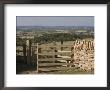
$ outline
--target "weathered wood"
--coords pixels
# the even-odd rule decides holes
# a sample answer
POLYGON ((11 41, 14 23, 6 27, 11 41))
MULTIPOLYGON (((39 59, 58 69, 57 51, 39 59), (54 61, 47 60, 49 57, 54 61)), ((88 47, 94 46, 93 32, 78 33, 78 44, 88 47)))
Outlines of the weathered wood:
POLYGON ((17 50, 15 51, 22 52, 23 52, 23 50, 17 50))
POLYGON ((60 65, 74 65, 74 63, 39 63, 39 66, 47 66, 60 65))
POLYGON ((24 43, 23 48, 23 56, 26 56, 26 45, 24 43))
POLYGON ((39 45, 39 48, 44 48, 48 47, 46 48, 51 47, 73 47, 73 45, 48 45, 42 46, 44 45, 39 45))
POLYGON ((48 67, 50 68, 46 67, 44 68, 39 68, 39 70, 43 71, 47 71, 56 70, 60 70, 60 71, 73 69, 74 71, 74 67, 48 67))
POLYGON ((26 41, 27 49, 27 64, 30 65, 31 63, 31 44, 30 40, 28 40, 26 41))
POLYGON ((67 60, 73 60, 73 58, 47 58, 49 59, 46 58, 44 59, 38 59, 38 61, 51 61, 64 60, 64 61, 67 60))
POLYGON ((50 53, 37 53, 35 54, 42 55, 57 55, 62 54, 63 55, 67 54, 71 55, 73 53, 71 52, 52 52, 50 53))
MULTIPOLYGON (((86 65, 87 69, 88 69, 87 65, 91 65, 88 63, 92 63, 93 64, 93 59, 89 58, 92 57, 94 57, 93 53, 94 51, 94 44, 93 42, 89 42, 85 40, 83 41, 76 41, 72 44, 74 45, 62 45, 64 44, 58 45, 49 45, 43 44, 38 46, 38 42, 35 46, 35 44, 31 45, 30 42, 27 42, 27 56, 26 54, 27 58, 27 64, 32 64, 30 63, 34 61, 31 60, 31 57, 35 57, 33 55, 34 54, 37 59, 36 59, 37 61, 33 63, 36 63, 37 65, 37 71, 42 70, 66 70, 68 67, 68 69, 76 65, 77 68, 77 64, 81 66, 81 69, 83 66, 84 70, 86 65), (69 51, 63 51, 63 49, 65 47, 68 49, 64 49, 65 50, 71 50, 69 51), (41 66, 47 66, 47 67, 44 68, 38 67, 41 66), (32 47, 34 47, 32 51, 33 51, 33 54, 32 53, 31 51, 30 51, 32 47), (82 55, 83 56, 85 56, 83 57, 87 59, 83 59, 82 55), (91 56, 90 51, 90 49, 92 54, 91 56), (44 62, 42 61, 46 61, 49 63, 44 62), (86 55, 86 51, 87 53, 89 55, 86 55), (51 68, 50 67, 54 67, 55 68, 51 68), (42 57, 44 59, 41 59, 42 57), (66 66, 65 67, 65 68, 62 67, 66 66), (81 57, 80 59, 78 58, 81 57), (40 57, 41 54, 41 58, 40 57), (50 68, 48 68, 46 68, 48 67, 50 68), (57 68, 58 67, 60 68, 57 68)), ((19 49, 18 47, 18 51, 23 52, 24 52, 23 56, 25 56, 25 46, 24 49, 19 49)), ((92 66, 90 68, 94 66, 92 65, 92 66)))

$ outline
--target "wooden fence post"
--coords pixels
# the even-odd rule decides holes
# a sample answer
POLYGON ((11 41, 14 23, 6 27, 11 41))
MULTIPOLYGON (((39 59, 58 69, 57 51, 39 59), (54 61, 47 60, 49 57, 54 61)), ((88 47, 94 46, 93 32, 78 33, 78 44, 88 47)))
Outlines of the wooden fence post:
MULTIPOLYGON (((71 54, 72 52, 71 57, 73 60, 70 61, 70 63, 74 63, 74 47, 75 46, 71 47, 71 54)), ((74 65, 71 65, 72 68, 74 65)))
POLYGON ((31 65, 31 44, 30 40, 28 40, 26 41, 27 49, 27 64, 30 65, 31 65))
MULTIPOLYGON (((56 51, 57 52, 58 52, 56 48, 56 42, 52 43, 54 44, 54 51, 56 55, 56 51)), ((53 59, 54 58, 57 58, 59 56, 55 55, 54 55, 53 59)))
POLYGON ((27 43, 23 44, 23 53, 24 59, 24 63, 26 63, 26 44, 27 43))
MULTIPOLYGON (((57 58, 59 56, 55 54, 58 52, 58 51, 56 47, 55 48, 54 52, 55 52, 54 58, 57 58)), ((55 43, 55 45, 56 45, 56 44, 55 43)))

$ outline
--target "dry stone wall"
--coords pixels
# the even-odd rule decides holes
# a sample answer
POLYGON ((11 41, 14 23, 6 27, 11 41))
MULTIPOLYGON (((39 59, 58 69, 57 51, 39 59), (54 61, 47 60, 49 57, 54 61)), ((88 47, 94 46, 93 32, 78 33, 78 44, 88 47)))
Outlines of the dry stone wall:
POLYGON ((72 48, 71 49, 73 54, 72 54, 71 58, 73 58, 73 62, 75 67, 82 69, 86 71, 90 71, 94 69, 94 40, 92 39, 87 39, 85 40, 76 40, 74 43, 72 48))

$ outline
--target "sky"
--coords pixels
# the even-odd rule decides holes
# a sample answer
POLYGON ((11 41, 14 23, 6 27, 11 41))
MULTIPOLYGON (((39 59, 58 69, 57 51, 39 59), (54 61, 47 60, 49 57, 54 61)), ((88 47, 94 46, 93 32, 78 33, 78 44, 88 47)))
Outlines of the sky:
POLYGON ((16 25, 19 26, 94 26, 94 16, 17 16, 16 19, 16 25))

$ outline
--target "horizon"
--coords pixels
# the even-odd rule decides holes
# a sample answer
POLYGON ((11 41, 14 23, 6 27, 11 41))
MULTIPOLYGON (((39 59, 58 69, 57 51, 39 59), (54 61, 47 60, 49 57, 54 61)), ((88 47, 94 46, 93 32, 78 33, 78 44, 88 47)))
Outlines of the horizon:
MULTIPOLYGON (((30 25, 29 27, 94 27, 94 26, 32 26, 30 25)), ((26 26, 17 26, 17 27, 26 27, 26 26)), ((28 27, 28 26, 27 26, 28 27)))

